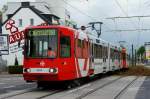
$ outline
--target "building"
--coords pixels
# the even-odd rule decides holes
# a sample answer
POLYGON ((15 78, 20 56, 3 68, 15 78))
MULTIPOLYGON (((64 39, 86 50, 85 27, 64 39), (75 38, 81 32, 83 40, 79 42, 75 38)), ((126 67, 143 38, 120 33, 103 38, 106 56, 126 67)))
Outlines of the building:
POLYGON ((67 8, 67 4, 63 1, 65 0, 35 0, 38 2, 46 2, 50 8, 53 12, 53 14, 57 15, 58 16, 62 19, 64 20, 64 19, 68 18, 69 15, 70 17, 70 12, 65 8, 67 8))
POLYGON ((77 23, 73 20, 72 20, 70 11, 67 9, 68 3, 67 5, 67 0, 35 0, 38 2, 45 2, 50 9, 53 13, 55 15, 60 17, 60 24, 63 25, 69 26, 75 28, 77 27, 77 23))
POLYGON ((23 60, 22 47, 24 44, 24 33, 23 31, 26 27, 35 25, 33 26, 44 24, 59 24, 59 17, 55 16, 47 5, 46 3, 38 2, 10 2, 9 4, 8 2, 8 7, 3 16, 4 19, 2 25, 2 34, 8 34, 9 36, 9 55, 3 55, 2 58, 3 60, 7 61, 7 65, 14 65, 16 58, 18 61, 19 65, 21 65, 23 64, 23 60))
POLYGON ((145 42, 145 55, 146 63, 149 64, 150 64, 150 42, 145 42))

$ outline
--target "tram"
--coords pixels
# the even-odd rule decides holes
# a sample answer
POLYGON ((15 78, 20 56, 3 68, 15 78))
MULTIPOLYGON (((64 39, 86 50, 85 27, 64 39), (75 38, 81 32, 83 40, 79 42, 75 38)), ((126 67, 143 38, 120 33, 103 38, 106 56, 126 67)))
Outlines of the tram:
POLYGON ((128 68, 126 56, 127 55, 126 50, 126 49, 119 46, 114 45, 95 36, 88 34, 86 31, 78 30, 65 26, 55 25, 51 25, 49 26, 35 26, 29 27, 25 29, 25 37, 24 58, 23 73, 24 79, 28 82, 35 81, 40 87, 42 84, 42 82, 58 82, 73 81, 75 80, 93 76, 98 74, 105 73, 125 68, 128 68))

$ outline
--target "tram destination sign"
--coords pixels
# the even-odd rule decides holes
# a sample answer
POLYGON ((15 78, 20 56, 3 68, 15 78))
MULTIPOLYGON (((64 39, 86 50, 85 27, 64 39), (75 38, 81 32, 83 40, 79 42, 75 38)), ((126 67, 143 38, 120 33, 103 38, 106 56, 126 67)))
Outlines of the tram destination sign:
POLYGON ((29 30, 29 36, 55 36, 56 34, 56 30, 54 29, 32 29, 34 30, 29 30))
POLYGON ((0 35, 0 55, 8 55, 9 53, 9 48, 8 39, 8 35, 0 35))

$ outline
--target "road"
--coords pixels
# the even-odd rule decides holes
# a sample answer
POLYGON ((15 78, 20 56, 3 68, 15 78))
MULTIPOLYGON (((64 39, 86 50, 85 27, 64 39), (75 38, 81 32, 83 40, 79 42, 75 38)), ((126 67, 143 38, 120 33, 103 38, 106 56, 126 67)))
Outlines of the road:
POLYGON ((37 89, 35 83, 26 83, 23 79, 21 75, 0 75, 0 99, 148 99, 149 96, 150 98, 150 77, 142 76, 144 77, 129 76, 125 77, 115 76, 110 76, 99 79, 75 88, 70 89, 66 90, 50 89, 37 89))
POLYGON ((2 74, 4 75, 0 75, 0 95, 3 94, 4 94, 16 91, 27 89, 31 88, 35 88, 36 86, 36 84, 34 83, 26 83, 23 79, 22 75, 11 75, 5 74, 7 75, 2 74))

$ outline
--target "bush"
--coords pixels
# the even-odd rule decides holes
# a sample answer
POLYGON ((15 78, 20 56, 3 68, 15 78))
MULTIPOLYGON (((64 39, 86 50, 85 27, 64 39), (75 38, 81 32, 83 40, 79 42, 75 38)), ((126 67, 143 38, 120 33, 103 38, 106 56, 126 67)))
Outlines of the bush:
POLYGON ((150 76, 150 68, 146 68, 148 67, 137 65, 139 66, 135 66, 131 67, 133 66, 129 67, 130 68, 126 71, 122 72, 118 72, 117 75, 128 76, 150 76))
POLYGON ((23 72, 23 66, 9 66, 8 69, 8 73, 11 74, 22 74, 23 72))

